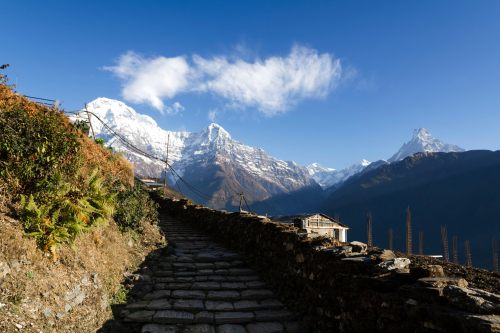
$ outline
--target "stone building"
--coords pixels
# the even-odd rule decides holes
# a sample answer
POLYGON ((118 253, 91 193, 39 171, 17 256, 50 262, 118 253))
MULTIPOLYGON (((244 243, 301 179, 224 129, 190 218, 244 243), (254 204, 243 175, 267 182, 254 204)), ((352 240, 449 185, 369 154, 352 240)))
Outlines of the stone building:
POLYGON ((271 219, 275 222, 288 224, 292 224, 296 227, 307 232, 309 236, 313 237, 320 236, 327 236, 332 237, 342 242, 347 242, 347 231, 349 228, 335 219, 324 214, 309 214, 277 217, 271 219))

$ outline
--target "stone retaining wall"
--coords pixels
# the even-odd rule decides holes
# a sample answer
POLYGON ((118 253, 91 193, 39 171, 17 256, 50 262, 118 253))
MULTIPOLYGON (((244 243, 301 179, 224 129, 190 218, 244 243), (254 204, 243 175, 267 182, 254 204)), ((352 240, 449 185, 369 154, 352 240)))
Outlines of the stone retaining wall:
POLYGON ((294 227, 275 224, 266 219, 257 216, 223 212, 192 204, 185 200, 175 200, 156 198, 170 215, 181 221, 194 224, 208 232, 218 241, 231 248, 240 252, 259 269, 262 275, 288 306, 302 315, 310 332, 500 332, 500 311, 499 296, 485 291, 466 287, 468 282, 460 278, 446 277, 441 266, 415 267, 408 268, 405 259, 396 261, 393 252, 374 248, 366 249, 363 243, 340 246, 331 239, 309 239, 297 233, 294 227))

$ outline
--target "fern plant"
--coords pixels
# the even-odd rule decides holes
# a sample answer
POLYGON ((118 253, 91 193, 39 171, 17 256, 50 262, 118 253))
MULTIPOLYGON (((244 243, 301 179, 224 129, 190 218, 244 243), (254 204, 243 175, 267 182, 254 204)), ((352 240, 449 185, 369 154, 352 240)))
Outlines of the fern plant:
POLYGON ((47 203, 37 203, 32 194, 28 198, 22 194, 20 205, 20 217, 26 233, 30 236, 35 237, 40 248, 51 253, 55 258, 57 246, 63 243, 72 244, 78 235, 93 225, 105 223, 111 217, 114 211, 114 195, 108 191, 96 168, 87 179, 83 192, 73 185, 61 181, 57 190, 52 193, 47 203))

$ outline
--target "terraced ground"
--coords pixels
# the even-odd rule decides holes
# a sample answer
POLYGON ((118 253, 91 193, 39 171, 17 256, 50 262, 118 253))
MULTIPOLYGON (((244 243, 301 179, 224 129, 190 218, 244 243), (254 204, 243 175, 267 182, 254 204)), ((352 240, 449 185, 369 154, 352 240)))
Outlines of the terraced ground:
POLYGON ((123 321, 135 327, 142 333, 247 333, 294 332, 301 332, 301 324, 297 317, 287 309, 266 286, 255 271, 246 265, 244 259, 237 254, 213 242, 205 235, 182 223, 163 215, 161 219, 161 225, 166 234, 169 248, 166 255, 158 256, 150 262, 148 270, 149 274, 145 279, 149 282, 149 287, 137 302, 128 304, 122 314, 123 321))

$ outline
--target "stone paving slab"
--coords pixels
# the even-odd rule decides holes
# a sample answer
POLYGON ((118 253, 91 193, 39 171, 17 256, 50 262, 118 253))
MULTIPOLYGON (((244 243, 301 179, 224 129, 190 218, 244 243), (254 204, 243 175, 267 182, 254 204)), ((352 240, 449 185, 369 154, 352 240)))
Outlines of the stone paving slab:
POLYGON ((246 326, 248 333, 279 333, 284 331, 284 328, 282 324, 277 322, 268 322, 266 323, 251 323, 246 326))
POLYGON ((146 280, 150 285, 141 299, 127 305, 122 314, 124 321, 138 324, 142 327, 139 332, 144 333, 248 333, 301 332, 299 322, 274 295, 254 270, 246 266, 244 259, 240 255, 213 242, 206 236, 176 221, 162 215, 161 225, 166 234, 169 246, 167 251, 168 255, 156 257, 146 270, 150 275, 146 280))

